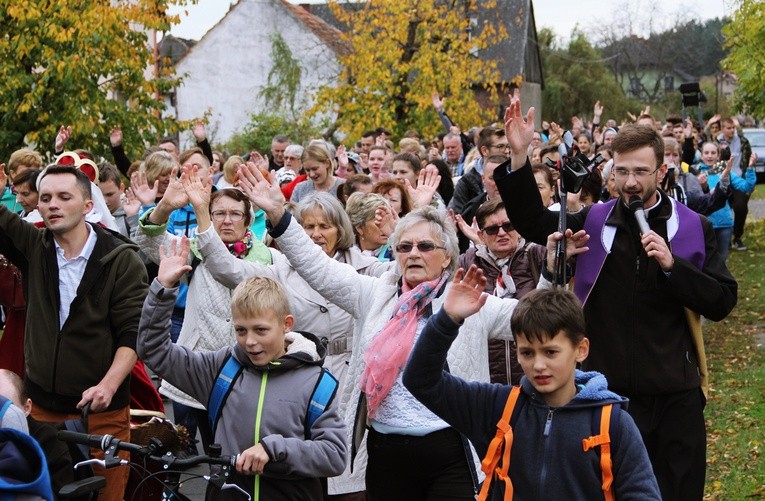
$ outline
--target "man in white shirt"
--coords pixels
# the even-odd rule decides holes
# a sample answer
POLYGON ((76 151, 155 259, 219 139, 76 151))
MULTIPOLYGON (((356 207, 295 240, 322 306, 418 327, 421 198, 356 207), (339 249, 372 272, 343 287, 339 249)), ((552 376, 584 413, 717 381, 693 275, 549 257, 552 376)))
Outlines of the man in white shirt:
MULTIPOLYGON (((80 417, 80 410, 89 404, 88 432, 96 434, 111 434, 122 440, 129 440, 129 374, 137 359, 135 344, 143 300, 147 291, 146 271, 137 253, 137 247, 122 236, 86 221, 85 216, 92 210, 91 183, 87 175, 71 166, 52 166, 40 175, 38 208, 46 229, 39 230, 4 207, 0 207, 0 251, 22 270, 28 302, 25 335, 26 387, 35 404, 32 416, 39 421, 57 422, 80 417)), ((113 468, 99 473, 107 477, 107 486, 100 499, 122 500, 128 472, 125 468, 113 468)), ((0 173, 0 188, 4 188, 7 181, 4 174, 0 173)))

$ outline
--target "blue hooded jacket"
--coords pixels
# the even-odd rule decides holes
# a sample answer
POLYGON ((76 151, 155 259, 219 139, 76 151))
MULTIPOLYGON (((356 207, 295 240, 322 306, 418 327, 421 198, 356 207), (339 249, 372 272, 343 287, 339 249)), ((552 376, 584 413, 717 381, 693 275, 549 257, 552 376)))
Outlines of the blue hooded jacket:
MULTIPOLYGON (((583 451, 582 440, 593 435, 593 417, 606 404, 626 406, 627 400, 608 390, 605 376, 599 373, 577 371, 575 379, 579 392, 570 402, 559 408, 550 408, 526 377, 522 377, 521 386, 525 397, 514 424, 514 438, 511 452, 510 477, 514 487, 514 499, 603 499, 600 457, 598 450, 583 451)), ((404 385, 420 402, 470 440, 481 458, 485 457, 490 441, 494 437, 510 391, 510 386, 477 382, 467 382, 444 371, 447 351, 458 334, 459 325, 453 322, 442 309, 430 318, 412 352, 403 375, 404 385)), ((616 498, 622 500, 661 500, 659 489, 641 436, 632 418, 625 412, 620 412, 618 433, 611 433, 614 481, 613 487, 616 498)), ((501 501, 504 497, 504 486, 497 482, 491 489, 489 499, 501 501)))
POLYGON ((0 428, 0 501, 9 501, 15 499, 23 494, 29 496, 38 496, 43 499, 52 501, 54 499, 46 459, 40 445, 29 435, 17 430, 8 428, 0 428))

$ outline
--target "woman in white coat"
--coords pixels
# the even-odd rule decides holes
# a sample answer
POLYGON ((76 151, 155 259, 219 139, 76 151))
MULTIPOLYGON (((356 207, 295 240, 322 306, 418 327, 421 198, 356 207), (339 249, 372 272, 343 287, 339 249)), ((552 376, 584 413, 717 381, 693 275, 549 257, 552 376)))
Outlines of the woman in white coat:
MULTIPOLYGON (((353 461, 343 476, 329 479, 329 494, 367 490, 368 499, 474 499, 479 479, 465 439, 418 402, 402 385, 401 373, 415 341, 429 316, 441 307, 443 292, 456 269, 459 256, 455 228, 440 212, 431 207, 421 207, 401 219, 389 241, 398 267, 378 277, 362 276, 349 267, 330 258, 311 242, 283 206, 283 197, 278 186, 269 182, 251 166, 240 170, 240 184, 251 200, 266 212, 272 235, 291 264, 313 289, 351 314, 356 320, 349 371, 340 403, 349 432, 348 439, 353 461), (368 425, 368 461, 361 443, 368 425)), ((508 324, 517 300, 489 297, 485 307, 476 315, 467 319, 448 355, 448 370, 462 379, 489 382, 488 338, 513 339, 508 324)))

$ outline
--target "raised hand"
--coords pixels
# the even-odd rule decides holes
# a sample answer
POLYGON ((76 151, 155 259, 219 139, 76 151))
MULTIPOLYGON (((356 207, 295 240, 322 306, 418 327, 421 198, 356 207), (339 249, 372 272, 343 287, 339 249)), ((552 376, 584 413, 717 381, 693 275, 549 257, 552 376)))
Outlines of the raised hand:
MULTIPOLYGON (((601 104, 599 100, 597 100, 593 108, 593 116, 598 119, 601 117, 604 110, 604 108, 601 104)), ((595 121, 597 120, 592 120, 595 121)))
POLYGON ((454 215, 456 225, 463 234, 466 237, 476 245, 484 243, 483 242, 480 237, 479 229, 475 218, 473 218, 472 224, 469 225, 459 213, 454 215))
POLYGON ((437 92, 434 91, 431 96, 433 105, 437 112, 442 112, 444 107, 445 99, 444 97, 442 100, 437 92))
POLYGON ((205 125, 204 121, 200 120, 195 120, 192 128, 192 132, 194 136, 197 143, 203 142, 206 138, 206 132, 205 125))
POLYGON ((123 202, 123 209, 128 217, 134 216, 138 214, 140 210, 142 204, 135 195, 132 187, 130 187, 125 190, 125 198, 123 202))
POLYGON ((249 159, 250 162, 255 164, 256 167, 263 169, 268 172, 269 168, 269 162, 268 158, 257 151, 253 150, 250 154, 249 159))
MULTIPOLYGON (((159 203, 166 209, 172 211, 186 206, 189 202, 189 198, 185 190, 183 185, 178 176, 180 169, 177 165, 171 170, 169 183, 159 203)), ((188 166, 183 168, 183 173, 185 173, 192 167, 188 166)))
POLYGON ((415 207, 421 207, 429 204, 437 190, 441 180, 441 176, 435 166, 430 165, 420 170, 418 180, 418 184, 416 189, 412 187, 408 179, 404 179, 409 194, 415 207))
POLYGON ((394 231, 399 219, 397 214, 393 211, 389 205, 385 204, 380 206, 376 209, 374 223, 383 234, 389 237, 394 231))
MULTIPOLYGON (((637 117, 633 114, 631 112, 627 112, 627 115, 629 119, 631 122, 635 122, 637 121, 637 117)), ((622 125, 625 125, 625 121, 624 122, 623 120, 622 125)))
POLYGON ((116 147, 121 146, 123 141, 123 134, 121 130, 120 126, 116 126, 111 129, 109 137, 111 146, 116 147))
POLYGON ((693 128, 692 121, 690 118, 686 118, 684 124, 684 136, 687 140, 693 136, 693 128))
POLYGON ((460 323, 465 319, 479 311, 486 301, 489 295, 484 291, 486 286, 487 280, 482 271, 474 264, 465 272, 461 267, 456 273, 454 279, 446 293, 443 305, 444 310, 449 317, 456 323, 460 323))
POLYGON ((160 261, 157 277, 159 282, 164 288, 174 288, 184 274, 192 270, 192 267, 188 264, 188 260, 190 249, 190 243, 188 237, 182 236, 181 239, 172 239, 167 248, 162 244, 159 251, 160 261))
POLYGON ((61 125, 57 135, 55 139, 55 152, 62 152, 72 133, 72 126, 66 126, 61 125))
POLYGON ((335 172, 335 176, 342 178, 346 178, 348 174, 348 167, 349 165, 348 154, 343 144, 340 144, 337 148, 336 153, 336 157, 338 166, 335 172))
MULTIPOLYGON (((724 180, 730 177, 731 170, 733 165, 733 158, 729 158, 724 169, 720 175, 720 181, 724 180)), ((704 183, 701 185, 703 186, 707 185, 707 176, 704 172, 704 183)), ((756 159, 756 154, 752 154, 756 159)), ((697 176, 700 178, 702 175, 697 176)))
POLYGON ((180 181, 186 194, 196 213, 205 212, 209 211, 212 183, 209 182, 205 183, 199 175, 197 166, 190 169, 184 169, 180 181))
POLYGON ((603 144, 604 136, 604 131, 597 127, 598 128, 594 128, 593 135, 593 139, 595 143, 599 145, 603 144))
POLYGON ((534 107, 530 107, 525 118, 521 114, 521 99, 513 98, 504 115, 504 127, 506 136, 511 149, 511 169, 515 170, 520 168, 525 164, 529 146, 533 138, 535 109, 534 107))
POLYGON ((153 205, 157 196, 158 190, 158 180, 156 180, 151 188, 148 184, 147 175, 145 171, 137 170, 131 176, 131 188, 135 196, 143 206, 153 205))
POLYGON ((272 224, 276 225, 284 214, 284 205, 285 199, 279 186, 274 180, 266 179, 260 169, 252 162, 247 162, 245 166, 240 166, 238 186, 250 199, 254 205, 263 209, 267 215, 272 224))
MULTIPOLYGON (((565 252, 568 260, 577 255, 588 251, 589 249, 586 244, 590 238, 583 229, 573 234, 572 229, 566 229, 566 248, 565 252)), ((547 269, 552 274, 556 255, 557 242, 562 239, 562 233, 556 231, 548 236, 546 247, 547 251, 547 269)))

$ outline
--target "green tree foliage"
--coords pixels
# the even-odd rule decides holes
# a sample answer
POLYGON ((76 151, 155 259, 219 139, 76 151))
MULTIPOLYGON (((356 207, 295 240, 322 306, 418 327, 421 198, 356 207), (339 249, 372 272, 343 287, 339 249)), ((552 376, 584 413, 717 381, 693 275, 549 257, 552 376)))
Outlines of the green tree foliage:
POLYGON ((51 153, 59 124, 72 125, 75 130, 69 144, 102 153, 109 148, 109 130, 116 124, 122 125, 126 143, 154 142, 158 136, 176 130, 176 124, 161 117, 164 105, 160 96, 175 83, 169 78, 145 78, 155 63, 146 35, 153 31, 165 31, 179 19, 162 14, 170 3, 183 4, 188 0, 72 0, 68 1, 0 0, 0 142, 0 158, 7 158, 10 152, 28 143, 35 145, 40 152, 51 153))
POLYGON ((639 111, 640 104, 627 98, 607 68, 599 51, 591 45, 581 31, 575 30, 567 47, 558 47, 555 35, 549 28, 544 28, 539 31, 538 36, 545 80, 545 88, 542 94, 543 119, 556 122, 568 127, 572 116, 588 119, 592 118, 594 102, 599 101, 605 108, 602 121, 612 118, 619 122, 626 117, 628 112, 635 113, 639 111))
POLYGON ((734 105, 737 110, 751 114, 758 117, 765 117, 765 4, 760 0, 739 0, 730 21, 723 29, 723 34, 725 38, 725 45, 729 50, 729 55, 722 63, 724 68, 733 72, 738 78, 738 86, 734 95, 734 105))
MULTIPOLYGON (((494 109, 484 109, 476 102, 472 86, 480 82, 499 83, 500 77, 496 62, 477 60, 474 54, 508 36, 498 17, 470 30, 470 17, 478 18, 476 12, 479 2, 472 0, 369 0, 361 4, 329 4, 333 15, 347 29, 342 37, 352 50, 339 58, 342 68, 337 85, 323 87, 318 93, 312 113, 328 113, 337 117, 336 126, 341 132, 357 138, 365 130, 380 126, 390 129, 398 136, 408 129, 416 129, 426 136, 435 134, 441 126, 430 100, 434 91, 448 98, 450 117, 458 124, 486 123, 494 118, 494 109)), ((479 8, 489 10, 497 6, 496 0, 482 0, 479 8)), ((492 89, 491 102, 498 102, 496 89, 492 89)))

